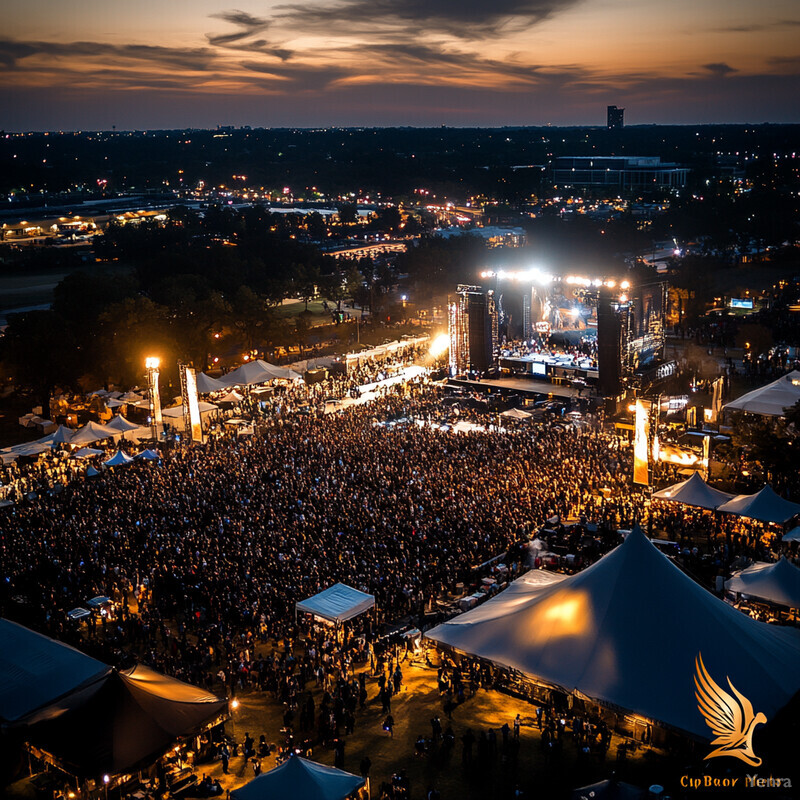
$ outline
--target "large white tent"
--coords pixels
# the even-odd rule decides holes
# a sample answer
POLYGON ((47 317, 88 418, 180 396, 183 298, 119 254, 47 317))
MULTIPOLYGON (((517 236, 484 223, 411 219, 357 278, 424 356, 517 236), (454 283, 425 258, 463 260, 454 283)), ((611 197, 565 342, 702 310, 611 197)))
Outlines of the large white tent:
POLYGON ((695 472, 689 479, 654 493, 652 498, 661 500, 675 502, 685 505, 712 510, 732 499, 735 495, 710 487, 699 473, 695 472))
POLYGON ((800 371, 794 371, 773 382, 747 393, 727 404, 723 408, 723 413, 734 411, 744 412, 762 416, 784 416, 784 409, 792 406, 800 400, 800 371))
POLYGON ((680 570, 637 528, 615 549, 587 569, 547 585, 520 587, 520 581, 484 604, 428 631, 428 639, 520 672, 548 685, 629 711, 700 738, 709 739, 712 734, 699 710, 694 691, 695 660, 700 653, 710 675, 722 686, 727 678, 769 719, 800 690, 800 632, 755 621, 705 590, 680 570))
POLYGON ((365 779, 335 768, 323 765, 297 755, 291 755, 286 761, 267 772, 260 775, 231 793, 232 800, 344 800, 366 783, 365 779))
POLYGON ((119 431, 113 429, 92 421, 91 421, 75 432, 70 441, 71 445, 87 445, 108 438, 118 435, 119 431))
POLYGON ((117 437, 130 440, 150 438, 152 434, 150 428, 132 423, 120 414, 112 418, 106 425, 107 428, 117 431, 117 437))
POLYGON ((8 620, 0 619, 0 721, 14 722, 59 699, 76 688, 100 679, 110 671, 109 667, 71 647, 30 630, 8 620))
POLYGON ((220 380, 207 375, 207 374, 200 372, 196 374, 197 390, 201 393, 209 393, 223 390, 227 388, 227 384, 220 380))
POLYGON ((734 574, 724 585, 727 590, 791 608, 800 609, 800 570, 783 556, 777 563, 758 562, 734 574))
POLYGON ((276 379, 287 379, 292 380, 300 378, 299 374, 288 368, 281 368, 259 359, 247 362, 224 376, 221 380, 225 387, 230 387, 240 385, 258 385, 276 379))
POLYGON ((337 623, 344 622, 357 616, 372 608, 375 604, 375 597, 343 584, 338 583, 305 600, 296 603, 296 613, 300 612, 309 613, 337 623))
POLYGON ((784 524, 800 513, 800 505, 783 499, 772 490, 770 486, 766 485, 758 492, 751 495, 739 495, 718 507, 719 511, 732 514, 764 522, 784 524))

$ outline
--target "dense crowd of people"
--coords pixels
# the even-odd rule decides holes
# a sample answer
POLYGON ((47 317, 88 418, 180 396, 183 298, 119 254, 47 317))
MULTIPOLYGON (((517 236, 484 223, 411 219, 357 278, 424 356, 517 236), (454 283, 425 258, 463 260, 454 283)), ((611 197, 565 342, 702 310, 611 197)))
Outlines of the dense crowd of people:
POLYGON ((502 552, 550 517, 583 514, 610 526, 629 524, 637 514, 637 499, 628 492, 630 459, 617 439, 598 432, 554 426, 497 435, 454 435, 414 424, 386 427, 374 423, 387 418, 430 419, 442 414, 439 389, 410 385, 370 405, 327 416, 282 414, 263 423, 252 440, 223 437, 205 446, 167 450, 161 465, 137 464, 84 481, 71 482, 59 495, 41 494, 37 500, 4 511, 5 597, 24 597, 53 633, 64 623, 64 612, 95 595, 106 594, 122 601, 123 610, 137 597, 139 613, 124 619, 125 635, 143 650, 159 650, 162 669, 196 680, 211 669, 207 650, 235 657, 256 634, 278 639, 293 633, 292 605, 339 580, 375 595, 382 620, 413 614, 469 576, 472 567, 502 552), (178 644, 156 648, 166 619, 180 620, 178 644), (197 635, 197 645, 181 644, 189 633, 197 635))

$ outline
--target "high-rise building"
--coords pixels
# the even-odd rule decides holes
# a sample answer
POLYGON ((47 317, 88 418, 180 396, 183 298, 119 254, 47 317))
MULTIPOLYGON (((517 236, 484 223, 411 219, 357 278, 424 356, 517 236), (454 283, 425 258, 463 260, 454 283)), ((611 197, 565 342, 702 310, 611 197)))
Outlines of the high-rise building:
POLYGON ((607 130, 616 130, 624 128, 624 108, 619 108, 615 105, 607 106, 607 130))
POLYGON ((468 371, 485 372, 491 364, 498 334, 497 327, 497 313, 493 290, 486 291, 476 286, 459 285, 457 291, 457 299, 449 304, 450 362, 451 369, 457 373, 468 371))

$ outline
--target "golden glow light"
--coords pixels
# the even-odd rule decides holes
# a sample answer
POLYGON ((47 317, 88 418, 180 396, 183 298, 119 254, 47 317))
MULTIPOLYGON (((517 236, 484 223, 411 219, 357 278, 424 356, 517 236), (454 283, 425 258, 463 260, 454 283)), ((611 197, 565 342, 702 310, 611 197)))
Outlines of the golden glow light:
POLYGON ((448 351, 450 346, 450 336, 444 333, 437 336, 433 341, 429 349, 429 352, 432 357, 436 358, 442 355, 448 351))
POLYGON ((235 698, 233 700, 232 698, 230 705, 232 710, 237 710, 240 704, 239 700, 235 698))
POLYGON ((147 357, 145 361, 145 365, 147 369, 158 369, 160 365, 160 359, 157 357, 147 357))

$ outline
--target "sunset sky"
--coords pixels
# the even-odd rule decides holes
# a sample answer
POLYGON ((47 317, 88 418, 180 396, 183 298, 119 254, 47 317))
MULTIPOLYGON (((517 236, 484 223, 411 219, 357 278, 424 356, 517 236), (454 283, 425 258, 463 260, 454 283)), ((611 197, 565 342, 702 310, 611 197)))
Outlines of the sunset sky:
POLYGON ((795 0, 520 0, 309 0, 227 3, 214 0, 5 0, 0 48, 0 126, 8 130, 174 128, 225 125, 279 126, 604 124, 607 104, 626 106, 626 123, 800 122, 800 4, 795 0))

